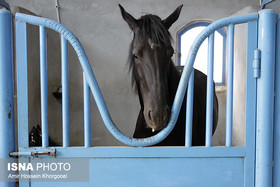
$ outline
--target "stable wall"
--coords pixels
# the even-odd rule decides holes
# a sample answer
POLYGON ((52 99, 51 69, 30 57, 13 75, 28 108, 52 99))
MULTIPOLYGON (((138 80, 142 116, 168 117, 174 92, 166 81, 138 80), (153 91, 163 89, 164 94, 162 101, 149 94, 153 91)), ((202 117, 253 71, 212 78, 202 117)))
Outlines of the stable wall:
MULTIPOLYGON (((126 63, 128 48, 133 36, 127 25, 122 19, 119 9, 117 5, 122 4, 125 9, 137 18, 144 14, 149 13, 156 14, 163 18, 167 17, 179 4, 184 4, 181 14, 177 22, 170 28, 170 32, 174 40, 174 49, 176 40, 176 32, 187 23, 193 20, 205 19, 214 21, 224 17, 229 16, 245 7, 252 5, 259 5, 257 0, 236 1, 228 0, 196 0, 198 1, 182 0, 167 1, 165 0, 144 0, 140 1, 112 0, 104 1, 100 0, 96 1, 86 0, 82 1, 68 0, 59 0, 60 9, 61 23, 71 30, 79 39, 85 49, 102 92, 112 117, 116 125, 125 133, 129 135, 133 133, 139 109, 138 99, 131 88, 131 80, 126 63)), ((61 85, 60 72, 60 57, 59 36, 49 30, 48 35, 48 88, 49 110, 49 133, 52 138, 61 143, 62 139, 61 121, 61 102, 53 96, 53 92, 61 85), (57 42, 49 42, 55 38, 57 42)), ((83 123, 82 72, 78 60, 70 46, 69 51, 70 95, 70 145, 83 145, 83 123)), ((57 20, 55 4, 55 0, 6 0, 12 6, 20 6, 32 12, 37 15, 55 20, 57 20)), ((113 138, 104 125, 95 105, 92 101, 91 120, 92 118, 92 144, 96 146, 103 145, 123 145, 113 138)), ((34 126, 40 123, 39 113, 40 102, 36 99, 39 93, 38 82, 31 84, 29 90, 33 90, 30 95, 33 111, 29 111, 30 126, 34 126)), ((30 67, 29 72, 37 71, 39 61, 37 56, 30 60, 30 67)), ((217 143, 220 136, 215 134, 217 143)), ((30 51, 31 55, 35 53, 36 49, 30 51)))

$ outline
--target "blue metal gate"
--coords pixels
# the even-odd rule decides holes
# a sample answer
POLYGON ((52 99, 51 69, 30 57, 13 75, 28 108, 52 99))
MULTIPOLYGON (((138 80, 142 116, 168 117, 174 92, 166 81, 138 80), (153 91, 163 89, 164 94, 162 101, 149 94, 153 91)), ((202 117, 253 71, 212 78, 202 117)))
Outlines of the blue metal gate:
MULTIPOLYGON (((20 182, 20 186, 162 186, 259 186, 263 187, 274 186, 280 186, 280 72, 280 16, 269 10, 264 10, 259 13, 226 18, 217 21, 208 26, 196 39, 190 52, 184 68, 171 112, 171 116, 167 127, 155 136, 144 139, 137 139, 131 138, 121 132, 113 123, 83 47, 73 34, 65 27, 51 20, 23 14, 16 14, 16 40, 17 72, 18 144, 18 151, 13 154, 30 161, 49 157, 54 160, 65 158, 87 158, 89 162, 89 180, 84 182, 50 182, 35 182, 31 179, 27 182, 20 182), (222 147, 212 147, 211 113, 213 82, 209 81, 207 92, 207 98, 206 147, 191 147, 193 77, 192 75, 194 59, 202 42, 209 37, 208 79, 212 81, 213 69, 213 31, 223 27, 228 27, 227 54, 227 98, 226 145, 222 147), (46 51, 46 27, 61 33, 62 73, 63 147, 49 147, 48 136, 48 117, 46 51), (246 134, 244 147, 232 147, 233 68, 234 40, 234 29, 236 24, 247 23, 247 69, 246 92, 246 134), (28 104, 27 43, 26 24, 38 25, 40 29, 40 65, 41 101, 42 147, 29 147, 28 140, 28 104), (69 147, 69 113, 68 78, 68 42, 72 45, 78 55, 84 74, 84 118, 85 134, 84 147, 69 147), (92 93, 105 125, 115 138, 131 147, 91 147, 90 120, 90 92, 92 93), (185 92, 187 96, 186 147, 146 147, 157 143, 164 139, 172 130, 176 122, 185 92)), ((0 148, 0 158, 7 158, 9 153, 14 151, 13 123, 12 45, 11 12, 4 10, 0 10, 0 23, 1 27, 0 34, 0 102, 1 116, 0 131, 1 135, 0 148), (8 90, 4 95, 4 90, 8 90)), ((15 183, 3 182, 3 185, 14 186, 15 183)))

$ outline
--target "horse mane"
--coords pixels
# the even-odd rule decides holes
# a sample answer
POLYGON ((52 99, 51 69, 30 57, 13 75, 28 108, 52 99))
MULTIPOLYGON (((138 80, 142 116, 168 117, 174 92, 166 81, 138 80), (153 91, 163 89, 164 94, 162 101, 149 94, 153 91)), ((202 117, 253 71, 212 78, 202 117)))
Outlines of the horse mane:
MULTIPOLYGON (((162 22, 160 17, 150 14, 148 14, 141 17, 141 18, 137 20, 138 25, 137 32, 139 39, 139 41, 143 42, 148 42, 148 40, 155 44, 163 44, 161 43, 168 45, 173 41, 171 36, 168 30, 162 22)), ((129 71, 131 74, 131 83, 132 87, 136 90, 134 91, 137 92, 137 87, 135 84, 135 79, 133 71, 134 62, 133 53, 132 55, 133 47, 133 40, 130 45, 127 63, 129 67, 129 71)))

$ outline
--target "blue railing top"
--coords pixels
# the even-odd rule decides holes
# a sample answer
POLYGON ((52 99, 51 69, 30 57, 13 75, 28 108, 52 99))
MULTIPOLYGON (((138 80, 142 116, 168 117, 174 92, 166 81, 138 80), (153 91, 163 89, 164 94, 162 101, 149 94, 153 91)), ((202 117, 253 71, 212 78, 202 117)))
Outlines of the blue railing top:
POLYGON ((199 35, 194 42, 192 46, 185 64, 176 94, 172 108, 170 118, 167 126, 163 129, 157 134, 151 137, 141 139, 132 138, 123 133, 114 125, 103 97, 86 54, 80 42, 71 31, 62 25, 54 21, 44 18, 18 13, 15 15, 16 21, 20 21, 52 29, 56 31, 66 38, 73 47, 77 54, 81 65, 94 98, 102 118, 106 126, 113 136, 117 139, 125 144, 132 146, 150 146, 156 144, 160 142, 168 136, 174 127, 176 123, 186 90, 188 81, 192 70, 197 51, 204 40, 212 33, 216 30, 223 27, 231 24, 235 24, 244 23, 258 19, 258 14, 251 14, 245 15, 226 18, 222 19, 211 24, 202 32, 199 35))

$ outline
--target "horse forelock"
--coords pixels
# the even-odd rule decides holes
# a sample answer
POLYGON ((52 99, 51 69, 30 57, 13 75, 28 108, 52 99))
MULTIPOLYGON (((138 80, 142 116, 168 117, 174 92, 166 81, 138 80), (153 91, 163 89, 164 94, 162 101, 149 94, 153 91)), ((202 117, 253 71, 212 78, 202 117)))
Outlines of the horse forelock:
POLYGON ((171 36, 168 30, 162 22, 159 16, 149 14, 141 17, 138 21, 138 37, 139 41, 145 42, 149 42, 150 41, 153 43, 158 44, 156 45, 163 44, 170 45, 170 44, 172 40, 171 36))

